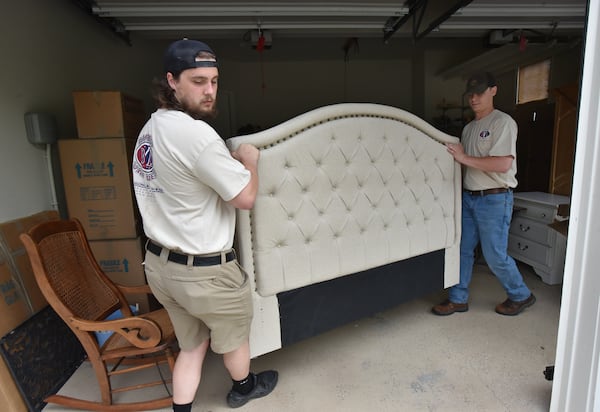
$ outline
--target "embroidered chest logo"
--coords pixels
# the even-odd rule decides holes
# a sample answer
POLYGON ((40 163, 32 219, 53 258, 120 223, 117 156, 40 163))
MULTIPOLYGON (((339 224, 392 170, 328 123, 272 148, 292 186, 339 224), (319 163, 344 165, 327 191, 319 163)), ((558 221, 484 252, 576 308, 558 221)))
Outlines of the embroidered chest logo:
POLYGON ((481 140, 487 140, 491 135, 491 133, 487 130, 483 130, 485 131, 480 132, 479 136, 481 140))
POLYGON ((152 147, 152 139, 150 135, 144 135, 139 139, 135 149, 133 169, 136 172, 141 175, 147 180, 152 180, 156 178, 156 174, 153 166, 152 147))

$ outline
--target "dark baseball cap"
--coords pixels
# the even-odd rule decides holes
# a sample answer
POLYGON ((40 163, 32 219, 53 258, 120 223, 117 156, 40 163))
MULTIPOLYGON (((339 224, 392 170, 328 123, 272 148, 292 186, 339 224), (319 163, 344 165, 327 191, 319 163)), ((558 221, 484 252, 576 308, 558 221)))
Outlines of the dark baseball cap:
POLYGON ((206 52, 216 56, 212 49, 206 44, 200 41, 185 39, 173 42, 167 49, 164 56, 164 64, 165 72, 170 72, 176 75, 187 69, 202 67, 218 67, 216 59, 200 58, 197 57, 199 53, 206 52))
POLYGON ((480 94, 484 92, 488 87, 492 87, 496 86, 496 81, 494 77, 491 73, 487 72, 480 72, 472 75, 467 82, 465 94, 480 94))

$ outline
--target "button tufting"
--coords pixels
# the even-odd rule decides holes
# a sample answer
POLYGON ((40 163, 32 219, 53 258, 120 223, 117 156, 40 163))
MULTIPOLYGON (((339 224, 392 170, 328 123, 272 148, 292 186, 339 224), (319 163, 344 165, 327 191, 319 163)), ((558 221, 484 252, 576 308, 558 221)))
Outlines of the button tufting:
POLYGON ((380 253, 376 240, 394 256, 406 245, 412 251, 427 247, 429 236, 447 237, 446 232, 454 233, 451 227, 455 204, 448 201, 448 193, 452 191, 456 173, 453 160, 441 153, 434 154, 429 148, 429 139, 423 139, 411 125, 404 123, 400 127, 370 128, 371 122, 380 118, 368 119, 366 128, 352 121, 345 125, 346 116, 334 129, 308 127, 307 140, 303 140, 304 131, 299 131, 278 143, 291 142, 289 149, 263 152, 261 159, 265 169, 273 172, 265 173, 261 182, 264 188, 264 199, 257 199, 258 213, 251 213, 252 248, 260 252, 253 255, 255 267, 263 269, 256 274, 259 293, 267 295, 323 280, 331 273, 329 264, 322 264, 319 260, 351 262, 363 257, 350 255, 356 250, 342 245, 364 245, 365 253, 374 260, 380 253), (431 208, 433 202, 441 208, 431 208))

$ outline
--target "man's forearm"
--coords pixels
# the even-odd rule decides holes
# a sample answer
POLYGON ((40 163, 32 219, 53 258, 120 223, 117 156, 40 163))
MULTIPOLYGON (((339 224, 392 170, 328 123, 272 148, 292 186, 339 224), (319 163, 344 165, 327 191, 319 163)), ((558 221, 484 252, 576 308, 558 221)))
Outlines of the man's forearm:
POLYGON ((514 160, 512 156, 497 156, 477 157, 465 155, 459 159, 455 159, 465 166, 470 167, 487 172, 504 173, 509 170, 514 160))

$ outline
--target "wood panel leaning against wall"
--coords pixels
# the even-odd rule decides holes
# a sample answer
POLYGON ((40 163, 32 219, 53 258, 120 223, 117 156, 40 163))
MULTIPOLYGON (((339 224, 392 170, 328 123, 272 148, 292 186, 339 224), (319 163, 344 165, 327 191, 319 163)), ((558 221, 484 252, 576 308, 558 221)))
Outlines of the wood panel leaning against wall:
POLYGON ((576 81, 552 90, 552 94, 555 98, 555 111, 551 168, 550 172, 549 193, 564 195, 571 196, 573 174, 575 145, 576 139, 577 115, 579 92, 579 85, 576 81))

